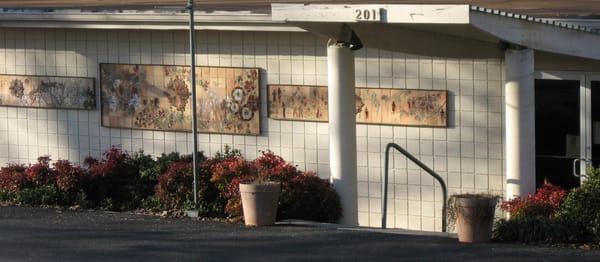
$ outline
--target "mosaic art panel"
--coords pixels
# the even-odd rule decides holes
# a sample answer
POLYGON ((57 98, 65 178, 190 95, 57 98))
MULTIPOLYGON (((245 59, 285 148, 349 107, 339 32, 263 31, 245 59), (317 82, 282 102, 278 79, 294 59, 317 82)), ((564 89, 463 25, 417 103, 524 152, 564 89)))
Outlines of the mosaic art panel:
POLYGON ((73 109, 92 110, 96 109, 96 96, 94 82, 94 78, 66 77, 44 76, 3 75, 2 75, 0 75, 0 106, 12 106, 42 108, 67 109, 73 109))
MULTIPOLYGON (((441 90, 384 89, 374 88, 357 88, 355 97, 356 115, 357 123, 415 126, 447 127, 447 91, 441 90)), ((316 121, 328 121, 328 101, 327 87, 321 86, 270 85, 268 91, 269 117, 274 119, 316 121)))
MULTIPOLYGON (((114 64, 101 64, 102 124, 109 127, 180 131, 190 131, 192 119, 191 108, 191 101, 190 66, 184 66, 114 64)), ((197 123, 199 132, 214 133, 249 134, 260 135, 259 84, 259 70, 254 68, 196 67, 196 87, 197 123)))

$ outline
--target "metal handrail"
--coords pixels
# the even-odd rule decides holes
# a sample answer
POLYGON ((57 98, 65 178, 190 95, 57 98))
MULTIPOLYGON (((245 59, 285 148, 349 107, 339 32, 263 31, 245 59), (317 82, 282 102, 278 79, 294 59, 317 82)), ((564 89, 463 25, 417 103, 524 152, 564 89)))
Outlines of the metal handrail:
POLYGON ((383 188, 382 211, 382 228, 385 229, 386 227, 387 205, 388 183, 389 161, 389 154, 391 147, 397 150, 424 170, 436 179, 440 183, 442 190, 443 194, 442 217, 442 232, 447 232, 447 190, 446 185, 441 176, 440 176, 435 172, 407 151, 398 145, 394 143, 390 143, 386 145, 385 166, 385 174, 382 186, 383 188))

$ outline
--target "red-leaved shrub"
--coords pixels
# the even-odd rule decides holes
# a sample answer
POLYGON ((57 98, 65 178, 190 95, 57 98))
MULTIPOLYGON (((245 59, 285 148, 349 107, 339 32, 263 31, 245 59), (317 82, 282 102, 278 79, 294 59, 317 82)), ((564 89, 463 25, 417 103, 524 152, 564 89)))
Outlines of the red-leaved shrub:
POLYGON ((305 219, 324 222, 337 222, 341 215, 341 205, 337 194, 328 181, 320 178, 315 173, 299 171, 294 165, 268 150, 263 152, 255 161, 249 161, 242 157, 234 155, 218 159, 209 160, 214 162, 211 166, 212 175, 211 182, 215 183, 221 192, 221 196, 227 200, 225 211, 226 215, 234 221, 241 220, 243 216, 239 184, 260 180, 281 182, 282 187, 278 207, 278 219, 305 219))
POLYGON ((241 197, 239 191, 239 184, 249 182, 258 179, 258 174, 254 165, 241 156, 232 155, 217 159, 209 160, 209 167, 212 174, 210 180, 220 192, 222 198, 226 199, 226 203, 224 213, 234 221, 241 220, 243 215, 241 201, 241 197))
POLYGON ((567 191, 558 186, 553 185, 546 181, 537 191, 535 195, 530 195, 525 199, 517 197, 507 201, 503 201, 501 205, 501 209, 508 212, 511 216, 511 218, 532 217, 553 217, 563 202, 567 195, 567 191))
POLYGON ((86 181, 86 174, 84 169, 78 166, 74 166, 72 163, 67 160, 58 160, 54 165, 54 169, 56 173, 56 183, 59 189, 68 192, 74 192, 83 190, 83 187, 86 181))
POLYGON ((120 148, 114 146, 108 150, 103 153, 104 160, 100 162, 92 158, 87 158, 85 163, 89 165, 89 169, 90 175, 94 176, 107 177, 118 175, 119 172, 124 172, 126 167, 124 164, 128 156, 128 155, 120 150, 120 148))
MULTIPOLYGON (((165 172, 158 177, 158 181, 155 190, 155 196, 163 209, 175 209, 190 208, 193 203, 193 165, 191 157, 185 157, 178 161, 171 163, 165 172)), ((197 198, 198 202, 196 207, 199 212, 199 215, 207 217, 225 217, 224 207, 226 200, 221 196, 220 192, 213 183, 209 182, 212 174, 210 166, 216 161, 203 161, 198 165, 197 190, 197 198)))
POLYGON ((27 187, 29 183, 27 176, 25 172, 27 167, 23 166, 25 165, 12 163, 7 166, 0 168, 0 190, 7 192, 14 193, 19 191, 27 187))
POLYGON ((155 195, 159 200, 163 208, 168 209, 183 208, 184 203, 187 201, 193 200, 193 163, 189 162, 181 161, 179 162, 175 162, 171 164, 166 172, 158 177, 158 182, 155 191, 155 195))
POLYGON ((25 172, 28 180, 31 184, 33 186, 54 185, 56 181, 56 176, 55 171, 51 169, 49 164, 50 160, 51 160, 49 156, 42 156, 38 158, 38 163, 35 164, 27 168, 25 172))

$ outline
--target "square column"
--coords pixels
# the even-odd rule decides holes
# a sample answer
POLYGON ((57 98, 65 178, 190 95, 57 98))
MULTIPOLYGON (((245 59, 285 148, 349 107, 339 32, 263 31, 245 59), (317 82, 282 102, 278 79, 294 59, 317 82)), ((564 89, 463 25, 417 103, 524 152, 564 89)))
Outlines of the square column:
POLYGON ((505 152, 506 164, 506 198, 509 199, 516 196, 525 197, 529 194, 535 193, 535 104, 534 81, 534 50, 530 49, 507 49, 505 53, 506 72, 505 95, 505 140, 506 148, 505 152))

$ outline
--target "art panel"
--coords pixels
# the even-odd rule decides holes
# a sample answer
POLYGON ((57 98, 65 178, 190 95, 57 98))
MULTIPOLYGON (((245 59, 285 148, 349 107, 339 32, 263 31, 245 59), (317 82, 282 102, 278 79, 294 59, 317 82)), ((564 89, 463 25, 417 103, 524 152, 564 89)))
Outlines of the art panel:
POLYGON ((259 69, 235 68, 199 67, 196 72, 199 79, 197 83, 198 125, 199 131, 207 132, 260 135, 260 96, 259 69))
POLYGON ((268 89, 269 99, 269 113, 271 118, 278 119, 298 120, 317 121, 327 121, 328 113, 328 98, 327 87, 318 86, 278 86, 270 85, 268 89))
POLYGON ((96 95, 95 91, 94 78, 68 77, 44 76, 4 75, 0 75, 0 106, 14 106, 40 108, 93 110, 96 108, 96 95))
POLYGON ((403 125, 416 126, 447 127, 447 91, 429 90, 403 90, 397 89, 391 91, 392 103, 392 116, 398 118, 399 123, 403 125))
MULTIPOLYGON (((182 66, 115 64, 100 64, 101 78, 102 122, 103 126, 114 127, 159 130, 182 131, 191 131, 191 99, 190 66, 182 66)), ((244 68, 196 67, 196 96, 198 132, 214 133, 249 134, 256 135, 260 134, 259 97, 259 69, 244 68)))
MULTIPOLYGON (((357 88, 355 97, 356 115, 357 123, 441 127, 447 126, 447 91, 431 90, 391 89, 363 88, 357 88)), ((291 120, 320 121, 328 121, 328 113, 327 87, 321 86, 268 85, 268 91, 269 117, 276 119, 291 120)))

